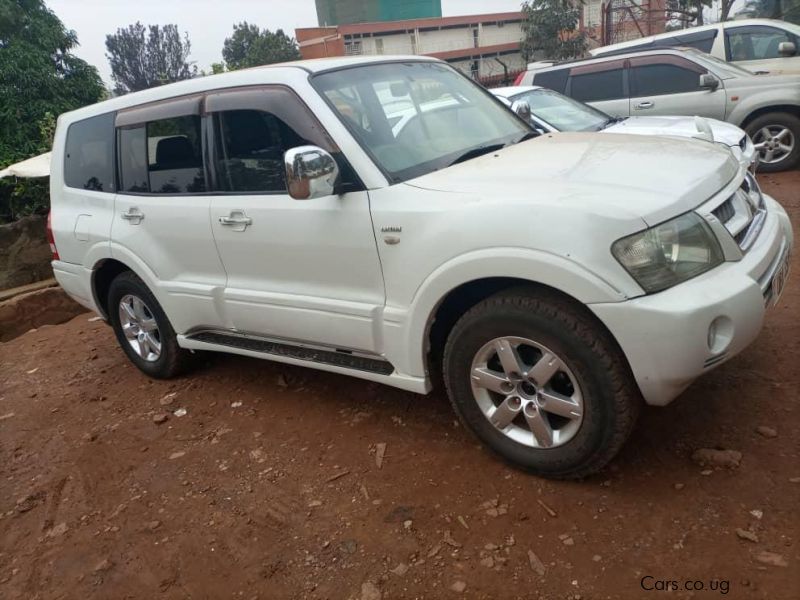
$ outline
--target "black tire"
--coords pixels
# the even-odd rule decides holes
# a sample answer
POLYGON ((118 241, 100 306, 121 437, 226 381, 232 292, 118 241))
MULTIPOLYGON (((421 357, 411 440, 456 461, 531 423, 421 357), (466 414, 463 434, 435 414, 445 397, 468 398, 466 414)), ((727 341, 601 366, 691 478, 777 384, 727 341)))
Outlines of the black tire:
POLYGON ((792 151, 779 161, 772 163, 765 163, 759 162, 758 172, 775 172, 787 170, 795 167, 800 161, 800 118, 792 114, 783 112, 773 112, 759 116, 747 125, 746 130, 755 144, 758 139, 758 133, 764 128, 774 126, 780 126, 789 129, 794 138, 792 151))
POLYGON ((505 460, 532 473, 550 478, 569 479, 581 478, 599 471, 618 453, 634 427, 643 400, 623 354, 614 340, 579 304, 552 291, 527 288, 517 288, 496 294, 479 303, 462 316, 450 333, 444 351, 444 379, 453 408, 465 426, 505 460), (536 448, 513 440, 491 424, 480 408, 472 390, 470 373, 473 359, 480 348, 492 340, 505 336, 524 337, 538 341, 559 356, 575 376, 583 397, 583 419, 574 437, 562 445, 551 448, 536 448))
POLYGON ((144 282, 132 272, 126 271, 117 276, 110 285, 108 296, 108 314, 110 323, 122 349, 134 365, 148 376, 159 379, 171 378, 185 371, 191 361, 191 353, 179 347, 176 334, 159 303, 144 282), (156 360, 148 361, 136 352, 126 337, 120 321, 120 301, 129 294, 141 299, 157 324, 160 343, 160 354, 156 360))

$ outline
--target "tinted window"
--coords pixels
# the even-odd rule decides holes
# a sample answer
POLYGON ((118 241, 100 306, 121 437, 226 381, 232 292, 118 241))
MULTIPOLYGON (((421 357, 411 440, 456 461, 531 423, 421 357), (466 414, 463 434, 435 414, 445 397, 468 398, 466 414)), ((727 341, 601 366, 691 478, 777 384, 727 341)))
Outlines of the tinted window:
POLYGON ((717 34, 717 29, 692 34, 688 34, 674 38, 675 43, 671 45, 691 47, 707 53, 711 51, 715 39, 717 34))
POLYGON ((783 30, 765 26, 747 26, 731 28, 726 30, 728 60, 737 61, 757 60, 779 58, 783 55, 778 52, 780 42, 793 42, 797 44, 795 36, 783 30))
POLYGON ((571 80, 571 96, 576 99, 587 102, 617 99, 625 97, 623 86, 623 68, 603 71, 577 74, 573 74, 571 80))
POLYGON ((151 193, 193 193, 205 191, 205 180, 202 159, 200 124, 200 116, 186 116, 150 122, 146 125, 149 186, 151 193))
POLYGON ((566 89, 566 85, 569 73, 569 69, 558 69, 560 70, 548 71, 541 73, 537 73, 534 75, 533 84, 551 89, 560 93, 564 93, 566 89))
POLYGON ((149 191, 146 134, 145 125, 132 128, 120 129, 118 135, 118 153, 120 166, 119 170, 120 176, 120 190, 124 191, 141 193, 149 191))
POLYGON ((283 154, 288 150, 306 143, 300 136, 281 120, 270 113, 253 110, 232 110, 215 114, 216 150, 215 159, 220 188, 225 191, 260 192, 286 192, 286 187, 283 154))
POLYGON ((109 113, 74 123, 68 128, 65 151, 64 174, 65 184, 70 187, 96 191, 113 192, 113 152, 114 130, 114 113, 109 113))
POLYGON ((631 97, 658 95, 690 92, 699 90, 699 73, 673 64, 654 64, 632 67, 631 72, 631 97))

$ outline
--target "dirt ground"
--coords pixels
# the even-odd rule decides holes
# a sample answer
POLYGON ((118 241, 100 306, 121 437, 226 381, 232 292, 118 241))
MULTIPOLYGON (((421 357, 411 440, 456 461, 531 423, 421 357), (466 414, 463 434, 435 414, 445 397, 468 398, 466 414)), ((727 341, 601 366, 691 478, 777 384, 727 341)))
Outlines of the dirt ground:
MULTIPOLYGON (((190 376, 169 382, 150 381, 127 361, 106 325, 84 314, 63 325, 39 328, 0 346, 0 599, 245 598, 527 598, 536 599, 759 598, 800 599, 800 410, 797 403, 800 378, 800 253, 795 251, 793 273, 779 306, 771 311, 759 340, 741 355, 701 379, 668 408, 646 409, 631 440, 605 473, 582 482, 552 482, 514 471, 486 451, 457 424, 444 396, 421 397, 355 379, 234 356, 212 356, 190 376), (743 453, 739 468, 704 469, 690 459, 697 448, 732 449, 743 453)), ((760 177, 765 189, 779 199, 800 225, 800 172, 760 177)))

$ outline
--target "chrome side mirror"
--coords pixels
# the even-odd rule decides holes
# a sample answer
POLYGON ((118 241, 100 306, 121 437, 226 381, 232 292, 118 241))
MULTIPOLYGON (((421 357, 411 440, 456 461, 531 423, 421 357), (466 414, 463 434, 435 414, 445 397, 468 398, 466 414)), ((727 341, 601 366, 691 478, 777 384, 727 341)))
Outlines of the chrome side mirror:
POLYGON ((795 56, 797 50, 796 46, 794 42, 787 41, 779 43, 778 48, 778 53, 783 57, 788 57, 795 56))
POLYGON ((714 75, 710 73, 704 73, 699 76, 699 87, 702 89, 708 89, 712 91, 716 90, 719 87, 720 83, 719 79, 714 75))
POLYGON ((516 113, 522 119, 529 123, 531 119, 531 109, 528 101, 524 100, 517 100, 512 103, 511 107, 512 111, 516 113))
POLYGON ((294 200, 304 200, 327 196, 334 194, 339 175, 338 166, 333 157, 326 151, 316 146, 301 146, 288 150, 284 155, 284 161, 287 186, 289 194, 294 200))

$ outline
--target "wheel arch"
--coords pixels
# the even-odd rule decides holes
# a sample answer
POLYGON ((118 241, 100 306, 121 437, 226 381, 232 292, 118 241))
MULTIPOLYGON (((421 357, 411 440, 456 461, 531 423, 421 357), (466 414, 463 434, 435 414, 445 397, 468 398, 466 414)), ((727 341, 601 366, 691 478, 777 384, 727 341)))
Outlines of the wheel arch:
POLYGON ((756 119, 764 115, 777 112, 782 112, 790 114, 800 118, 800 106, 788 104, 767 105, 750 111, 742 121, 739 126, 741 129, 745 129, 756 119))
POLYGON ((395 364, 399 369, 416 376, 431 375, 431 357, 436 358, 435 350, 461 315, 477 303, 489 296, 509 287, 530 286, 560 294, 584 308, 588 315, 592 313, 585 305, 597 302, 618 302, 630 297, 623 291, 616 288, 584 267, 566 258, 537 251, 508 248, 506 252, 490 251, 477 251, 450 261, 429 275, 419 287, 403 319, 389 308, 385 338, 387 354, 400 358, 395 364), (395 327, 405 320, 406 336, 397 336, 395 327), (403 347, 393 347, 395 337, 400 337, 405 340, 403 347))

